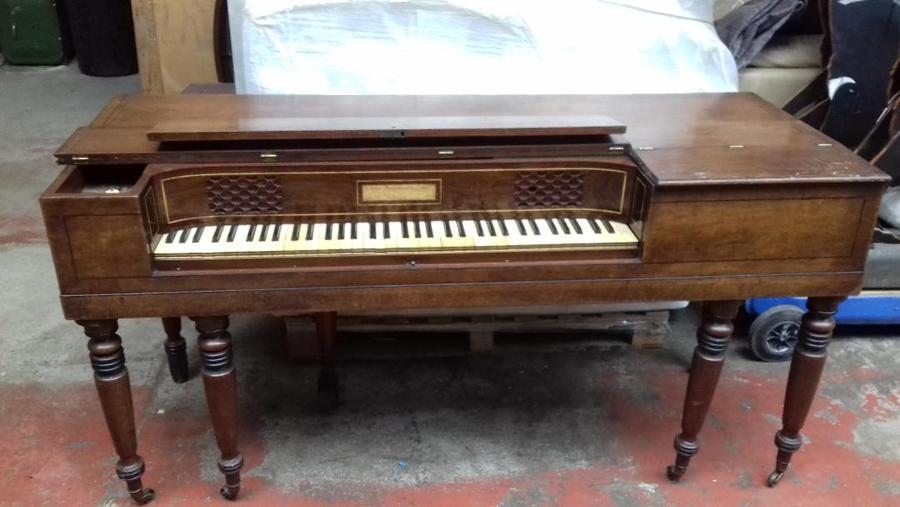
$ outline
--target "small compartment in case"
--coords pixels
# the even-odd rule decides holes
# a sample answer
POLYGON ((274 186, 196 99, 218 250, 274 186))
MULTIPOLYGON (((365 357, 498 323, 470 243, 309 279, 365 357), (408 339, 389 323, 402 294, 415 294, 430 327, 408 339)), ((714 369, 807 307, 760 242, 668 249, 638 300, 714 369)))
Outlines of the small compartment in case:
POLYGON ((97 194, 113 194, 130 193, 143 173, 145 165, 98 165, 94 166, 71 166, 69 173, 57 188, 55 193, 74 194, 82 193, 97 194))

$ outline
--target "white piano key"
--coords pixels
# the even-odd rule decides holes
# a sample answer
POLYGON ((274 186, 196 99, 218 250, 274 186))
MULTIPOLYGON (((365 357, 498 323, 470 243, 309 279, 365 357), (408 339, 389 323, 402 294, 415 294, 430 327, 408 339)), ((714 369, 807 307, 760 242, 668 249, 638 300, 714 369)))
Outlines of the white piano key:
POLYGON ((281 254, 283 251, 285 242, 289 239, 289 233, 292 224, 280 223, 274 225, 274 229, 270 232, 269 241, 270 247, 268 251, 274 254, 281 254))
POLYGON ((397 246, 399 250, 406 250, 415 249, 418 244, 415 233, 415 224, 411 221, 405 221, 405 230, 402 223, 401 225, 397 239, 397 246), (403 234, 404 230, 406 231, 406 238, 403 234))
POLYGON ((319 253, 330 252, 334 250, 335 239, 329 239, 329 237, 333 238, 336 237, 334 225, 329 228, 328 223, 317 223, 314 227, 313 247, 311 251, 314 253, 319 253), (329 232, 332 234, 329 236, 329 232))
MULTIPOLYGON (((250 226, 242 223, 241 225, 232 225, 234 231, 233 240, 229 242, 227 235, 223 244, 219 246, 218 251, 222 253, 236 253, 245 251, 244 246, 246 242, 246 236, 250 226)), ((229 231, 229 236, 231 235, 231 231, 229 231)))
POLYGON ((638 242, 637 238, 634 233, 628 225, 620 222, 609 222, 616 232, 615 234, 616 242, 624 244, 632 244, 636 245, 638 242))
POLYGON ((576 219, 566 217, 564 220, 570 231, 570 244, 581 245, 591 245, 597 243, 597 239, 592 230, 588 227, 583 227, 581 223, 576 219))
POLYGON ((265 253, 271 249, 271 245, 267 240, 271 231, 271 226, 267 226, 262 224, 256 224, 256 228, 253 228, 251 239, 246 243, 245 247, 247 252, 258 253, 265 253))
MULTIPOLYGON (((365 241, 365 237, 360 234, 362 232, 361 223, 355 222, 350 222, 346 228, 345 233, 345 237, 346 249, 350 252, 360 252, 364 250, 365 241)), ((368 228, 366 228, 366 233, 368 232, 368 228)))
POLYGON ((300 237, 303 241, 300 245, 300 252, 307 254, 314 254, 318 253, 318 242, 324 233, 324 226, 321 224, 310 222, 307 225, 304 231, 304 235, 300 237))
POLYGON ((199 241, 191 241, 192 246, 189 253, 192 254, 209 254, 215 252, 215 245, 213 242, 213 237, 216 227, 217 226, 206 226, 201 228, 200 229, 200 237, 199 241))
POLYGON ((360 222, 357 226, 357 239, 360 243, 360 250, 365 251, 378 251, 377 244, 377 236, 373 238, 373 233, 376 229, 376 222, 360 222))
POLYGON ((478 248, 480 241, 481 236, 479 236, 477 232, 476 221, 474 220, 463 220, 461 221, 465 234, 465 238, 471 241, 471 247, 478 248))
POLYGON ((384 234, 384 230, 382 228, 378 231, 379 237, 384 239, 384 250, 390 252, 397 251, 399 248, 398 238, 402 236, 402 229, 400 221, 387 221, 388 227, 387 234, 384 234))
POLYGON ((166 234, 161 236, 160 241, 158 242, 154 251, 154 255, 166 255, 171 253, 174 248, 173 245, 175 245, 181 232, 181 229, 175 229, 166 234), (173 241, 167 241, 167 237, 171 237, 173 241))
POLYGON ((559 246, 564 244, 558 233, 554 234, 550 227, 549 222, 545 219, 534 219, 533 221, 538 228, 539 234, 540 244, 547 246, 559 246))
POLYGON ((494 248, 506 248, 508 245, 507 234, 504 234, 505 224, 501 225, 499 219, 493 219, 489 221, 493 227, 495 234, 493 238, 494 248))
POLYGON ((309 224, 295 223, 283 225, 282 252, 288 254, 298 253, 301 249, 303 244, 306 243, 306 229, 309 224), (295 231, 296 226, 296 239, 294 239, 295 231))
POLYGON ((551 219, 558 233, 557 237, 560 243, 567 245, 571 244, 575 242, 574 233, 568 226, 562 223, 562 219, 558 217, 555 217, 551 219))
POLYGON ((440 249, 442 246, 441 237, 444 236, 443 225, 440 221, 423 221, 420 225, 420 229, 422 232, 422 236, 419 240, 419 248, 424 249, 440 249), (431 235, 427 234, 430 229, 431 235))
POLYGON ((459 222, 452 220, 448 222, 449 224, 449 234, 445 225, 443 228, 444 235, 441 239, 442 248, 457 249, 474 248, 474 240, 470 237, 464 237, 459 229, 459 222))
POLYGON ((171 255, 190 255, 192 249, 194 245, 192 242, 193 235, 197 229, 196 227, 189 227, 181 230, 174 242, 170 244, 167 253, 171 255))
POLYGON ((522 247, 531 245, 531 238, 528 236, 521 233, 518 223, 512 219, 504 219, 504 225, 506 226, 507 232, 506 240, 509 247, 522 247))
POLYGON ((476 249, 490 249, 493 245, 492 237, 490 234, 490 230, 487 226, 486 221, 482 220, 475 221, 473 220, 471 224, 472 226, 471 231, 476 249), (481 234, 478 233, 480 229, 481 234))

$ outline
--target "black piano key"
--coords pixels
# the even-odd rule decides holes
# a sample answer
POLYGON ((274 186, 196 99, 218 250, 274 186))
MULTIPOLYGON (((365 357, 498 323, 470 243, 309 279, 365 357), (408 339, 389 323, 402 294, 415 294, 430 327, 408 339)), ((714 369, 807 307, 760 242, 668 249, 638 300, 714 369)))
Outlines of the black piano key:
POLYGON ((297 241, 299 240, 299 236, 301 224, 293 224, 293 227, 291 237, 291 241, 297 241))
POLYGON ((534 235, 540 235, 540 231, 536 223, 533 219, 525 219, 526 221, 530 226, 534 235))
POLYGON ((233 242, 235 238, 238 227, 237 225, 231 225, 226 240, 228 242, 233 242))
POLYGON ((314 228, 315 224, 313 223, 308 224, 308 225, 306 237, 305 236, 306 241, 312 241, 314 234, 314 228))
POLYGON ((591 227, 594 233, 599 234, 601 234, 601 230, 598 226, 595 220, 591 219, 588 219, 587 221, 591 227))
POLYGON ((223 225, 218 225, 215 230, 214 232, 212 242, 217 243, 220 241, 222 233, 223 233, 224 227, 223 225))
POLYGON ((567 218, 564 220, 568 221, 569 225, 574 229, 577 234, 583 234, 582 227, 578 224, 577 220, 567 218))
POLYGON ((560 227, 565 235, 571 234, 571 230, 570 229, 566 223, 565 219, 555 219, 553 220, 557 221, 560 227))
POLYGON ((268 237, 267 232, 268 234, 269 226, 268 224, 263 224, 261 227, 260 235, 259 237, 259 241, 266 241, 268 237))
POLYGON ((552 234, 556 235, 560 234, 556 227, 553 220, 551 219, 547 219, 546 222, 552 233, 552 234))
POLYGON ((516 223, 520 234, 524 236, 524 235, 528 235, 527 230, 522 220, 523 219, 515 219, 515 223, 516 223))
POLYGON ((177 231, 171 231, 166 234, 165 242, 168 243, 172 243, 176 240, 177 231))
POLYGON ((497 234, 494 228, 492 220, 486 220, 487 229, 488 229, 490 237, 491 236, 496 236, 497 234))
POLYGON ((340 240, 344 240, 345 238, 345 225, 347 224, 341 223, 336 225, 338 230, 337 235, 337 239, 340 240))
POLYGON ((503 219, 499 219, 498 222, 501 232, 503 236, 509 236, 509 232, 503 219))
POLYGON ((256 225, 255 224, 251 225, 250 225, 246 239, 247 242, 253 241, 256 231, 256 225))
POLYGON ((200 241, 204 227, 196 227, 195 231, 191 240, 192 242, 196 243, 200 241))
POLYGON ((358 231, 357 232, 358 226, 358 222, 353 222, 351 225, 351 238, 352 240, 356 240, 358 231))
POLYGON ((181 243, 186 243, 188 239, 189 235, 189 229, 183 229, 179 237, 178 242, 181 243))
POLYGON ((482 225, 480 220, 474 220, 474 222, 476 226, 476 231, 478 236, 484 237, 485 235, 482 225))
POLYGON ((459 218, 456 221, 458 229, 459 232, 461 237, 467 237, 467 234, 462 222, 459 218))
POLYGON ((434 235, 431 220, 426 220, 425 223, 426 234, 428 238, 434 238, 434 235))
POLYGON ((601 221, 604 227, 608 233, 614 233, 615 231, 611 224, 610 224, 608 220, 603 219, 601 221))
POLYGON ((325 239, 327 240, 331 240, 332 238, 332 225, 334 225, 330 222, 326 224, 326 228, 325 239))
POLYGON ((276 241, 280 239, 281 227, 281 223, 276 223, 278 224, 275 224, 271 240, 276 241))
POLYGON ((420 238, 422 237, 422 233, 420 229, 420 223, 419 221, 415 221, 413 222, 414 228, 415 238, 420 238))
POLYGON ((402 221, 402 230, 403 238, 409 238, 408 222, 406 221, 402 221))
POLYGON ((371 223, 370 224, 370 230, 369 228, 370 234, 370 239, 376 239, 377 235, 376 231, 377 231, 378 222, 373 222, 371 223))
POLYGON ((383 222, 383 235, 384 239, 390 239, 390 228, 389 223, 390 222, 387 221, 383 222))
POLYGON ((453 236, 452 230, 450 226, 450 221, 447 219, 443 219, 445 234, 448 238, 453 236))

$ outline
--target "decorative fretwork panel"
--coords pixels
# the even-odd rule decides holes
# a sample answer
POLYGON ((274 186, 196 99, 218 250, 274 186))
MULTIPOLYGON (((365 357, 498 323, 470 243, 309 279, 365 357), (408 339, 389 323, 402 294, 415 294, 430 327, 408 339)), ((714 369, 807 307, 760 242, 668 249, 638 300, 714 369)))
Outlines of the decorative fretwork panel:
POLYGON ((515 201, 517 206, 521 208, 542 208, 575 207, 582 206, 584 202, 584 174, 580 171, 530 171, 518 173, 515 183, 515 201))
POLYGON ((282 212, 284 208, 284 200, 281 183, 277 177, 269 175, 253 176, 239 175, 235 176, 216 176, 208 178, 206 186, 209 210, 215 214, 261 214, 282 212))

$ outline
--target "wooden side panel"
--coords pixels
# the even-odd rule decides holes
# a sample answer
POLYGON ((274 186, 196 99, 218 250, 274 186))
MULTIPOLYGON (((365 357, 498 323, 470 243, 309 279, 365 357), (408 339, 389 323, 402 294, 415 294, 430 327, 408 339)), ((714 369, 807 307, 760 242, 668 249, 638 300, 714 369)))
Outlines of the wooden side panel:
POLYGON ((151 262, 146 241, 143 223, 140 215, 98 215, 94 216, 68 216, 65 220, 72 256, 76 273, 79 278, 146 277, 151 275, 151 262))
POLYGON ((849 258, 853 256, 857 231, 864 218, 863 213, 865 197, 837 197, 788 200, 771 199, 698 202, 659 202, 652 208, 644 246, 644 262, 730 261, 821 258, 849 258))

